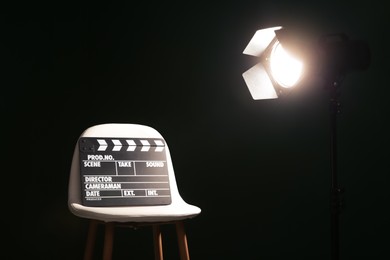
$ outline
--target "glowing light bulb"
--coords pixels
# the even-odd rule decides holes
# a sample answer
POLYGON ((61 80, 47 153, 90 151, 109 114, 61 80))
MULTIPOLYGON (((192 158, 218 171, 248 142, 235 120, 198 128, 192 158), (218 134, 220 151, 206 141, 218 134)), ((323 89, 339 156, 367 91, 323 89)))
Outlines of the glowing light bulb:
POLYGON ((303 63, 292 56, 285 50, 279 42, 276 42, 272 50, 270 58, 270 65, 272 76, 278 84, 285 88, 290 88, 294 86, 298 82, 302 75, 303 71, 303 63))

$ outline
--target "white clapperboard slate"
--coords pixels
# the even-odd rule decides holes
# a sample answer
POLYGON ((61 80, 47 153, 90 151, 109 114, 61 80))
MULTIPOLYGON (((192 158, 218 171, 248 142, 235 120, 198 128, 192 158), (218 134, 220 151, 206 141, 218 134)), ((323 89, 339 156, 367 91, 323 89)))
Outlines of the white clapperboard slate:
POLYGON ((129 206, 152 205, 166 205, 171 203, 171 198, 169 180, 166 158, 165 143, 164 139, 146 138, 88 138, 79 138, 81 189, 83 205, 88 206, 129 206))

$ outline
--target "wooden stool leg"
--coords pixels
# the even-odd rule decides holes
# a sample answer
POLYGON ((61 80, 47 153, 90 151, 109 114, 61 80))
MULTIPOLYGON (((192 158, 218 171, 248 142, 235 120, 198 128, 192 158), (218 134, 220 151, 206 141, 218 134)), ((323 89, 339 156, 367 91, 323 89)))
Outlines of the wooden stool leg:
POLYGON ((87 240, 84 255, 84 260, 92 260, 95 242, 98 223, 96 220, 91 220, 93 219, 89 220, 89 227, 88 229, 87 240))
POLYGON ((176 224, 176 229, 178 240, 179 249, 180 255, 180 259, 183 260, 190 260, 188 247, 186 234, 184 228, 184 224, 182 221, 178 221, 176 224))
POLYGON ((163 260, 163 253, 162 240, 162 236, 161 232, 160 227, 159 225, 153 225, 153 234, 154 246, 155 260, 163 260))
POLYGON ((113 245, 114 227, 114 223, 110 222, 109 222, 105 224, 105 230, 104 243, 103 256, 103 260, 111 260, 112 258, 113 245))

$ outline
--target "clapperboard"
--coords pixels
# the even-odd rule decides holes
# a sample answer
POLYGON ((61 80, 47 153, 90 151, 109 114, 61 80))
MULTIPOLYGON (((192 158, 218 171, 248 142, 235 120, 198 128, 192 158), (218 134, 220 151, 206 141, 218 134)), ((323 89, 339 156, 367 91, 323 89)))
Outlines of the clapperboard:
POLYGON ((171 203, 171 198, 169 180, 166 157, 165 142, 163 139, 148 138, 79 138, 81 189, 82 199, 84 206, 129 206, 152 205, 166 205, 171 203))

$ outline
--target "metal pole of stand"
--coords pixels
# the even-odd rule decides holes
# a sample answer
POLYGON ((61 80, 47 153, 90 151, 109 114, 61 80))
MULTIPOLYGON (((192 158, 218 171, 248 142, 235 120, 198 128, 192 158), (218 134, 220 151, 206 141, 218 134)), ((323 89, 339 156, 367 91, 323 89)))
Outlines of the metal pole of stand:
POLYGON ((340 112, 340 106, 338 98, 339 96, 339 86, 338 82, 334 82, 331 90, 330 107, 330 121, 331 129, 330 133, 331 149, 331 184, 330 199, 331 221, 331 260, 339 260, 340 255, 339 236, 339 229, 340 201, 340 194, 341 190, 338 183, 337 168, 337 116, 340 112))

